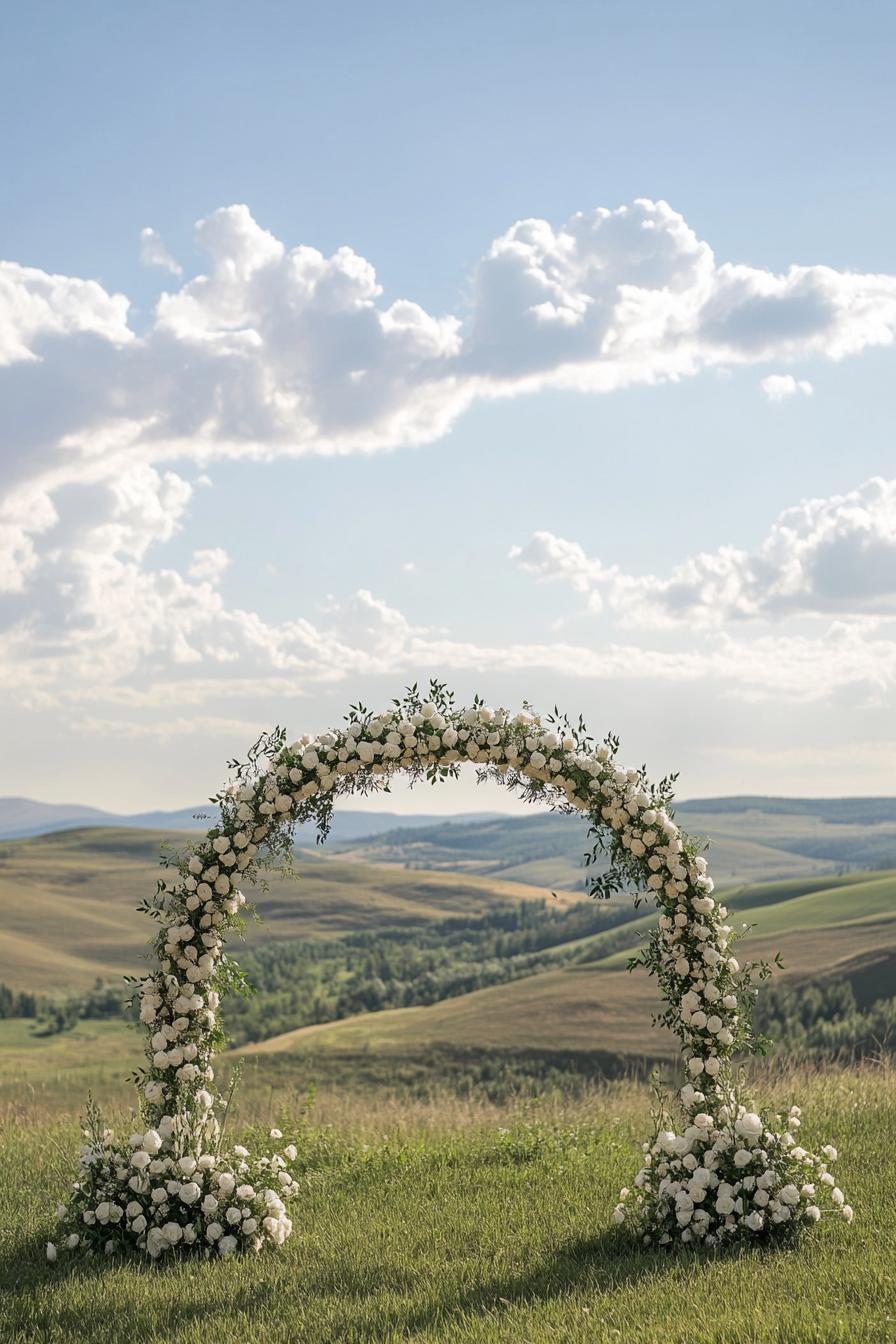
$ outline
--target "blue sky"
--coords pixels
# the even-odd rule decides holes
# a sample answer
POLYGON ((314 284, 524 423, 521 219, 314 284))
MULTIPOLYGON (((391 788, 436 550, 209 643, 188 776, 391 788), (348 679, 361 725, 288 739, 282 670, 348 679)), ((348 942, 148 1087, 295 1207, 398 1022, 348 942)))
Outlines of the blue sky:
MULTIPOLYGON (((29 4, 0 18, 0 86, 5 192, 0 255, 12 264, 0 296, 1 407, 0 685, 4 685, 2 791, 123 808, 188 804, 218 784, 223 762, 272 720, 314 731, 356 699, 389 700, 409 677, 441 673, 464 694, 561 704, 623 734, 631 759, 682 772, 681 792, 890 792, 896 664, 896 455, 892 441, 896 288, 891 6, 660 4, 308 5, 262 4, 29 4), (301 286, 316 286, 309 317, 290 288, 288 249, 352 250, 337 272, 306 256, 301 286), (547 228, 491 249, 518 221, 535 218, 547 228), (629 209, 593 230, 594 208, 629 209), (609 349, 621 330, 625 373, 609 349)), ((403 808, 454 810, 496 801, 469 784, 399 800, 403 808)))

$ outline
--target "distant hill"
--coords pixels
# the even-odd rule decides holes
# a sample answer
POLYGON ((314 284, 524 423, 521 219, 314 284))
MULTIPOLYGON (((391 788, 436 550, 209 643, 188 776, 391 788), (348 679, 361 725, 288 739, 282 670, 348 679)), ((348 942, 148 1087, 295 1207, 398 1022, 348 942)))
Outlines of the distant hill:
MULTIPOLYGON (((580 941, 578 960, 569 965, 441 1001, 429 1006, 386 1010, 299 1029, 241 1048, 240 1055, 296 1054, 312 1058, 377 1054, 403 1060, 425 1057, 445 1046, 501 1052, 533 1050, 542 1052, 612 1050, 625 1056, 659 1058, 677 1053, 677 1043, 669 1032, 651 1026, 651 1019, 661 1006, 655 984, 642 969, 632 974, 626 970, 627 959, 655 918, 655 913, 580 941)), ((896 956, 896 871, 752 886, 726 893, 735 919, 743 914, 755 927, 740 945, 750 958, 770 959, 781 950, 785 976, 796 980, 835 977, 851 980, 860 1002, 891 992, 896 956)))
MULTIPOLYGON (((126 827, 168 832, 173 831, 206 830, 214 818, 215 811, 211 804, 169 811, 158 810, 133 814, 119 814, 76 804, 48 804, 21 797, 0 797, 0 840, 38 836, 62 830, 90 827, 126 827)), ((347 808, 336 811, 331 835, 333 840, 347 841, 360 836, 368 837, 400 826, 408 830, 418 826, 432 826, 444 819, 438 815, 405 816, 390 812, 370 812, 347 808)), ((499 813, 458 814, 455 820, 462 821, 503 816, 499 813)), ((298 840, 314 840, 313 827, 298 830, 298 840)))
MULTIPOLYGON (((393 1009, 295 1031, 261 1044, 266 1051, 313 1053, 378 1051, 422 1058, 430 1049, 612 1051, 626 1057, 664 1055, 673 1045, 649 1026, 656 1003, 654 986, 645 974, 628 975, 625 962, 657 915, 637 910, 630 922, 555 945, 557 965, 517 980, 444 999, 430 1007, 393 1009)), ((152 926, 134 907, 154 887, 161 833, 138 829, 89 827, 0 843, 0 980, 16 988, 50 992, 87 987, 98 977, 108 980, 140 969, 152 926)), ((494 873, 409 869, 310 850, 297 851, 298 883, 272 875, 269 889, 251 893, 265 922, 247 927, 249 946, 292 938, 332 938, 349 932, 401 927, 413 941, 415 928, 453 915, 470 916, 509 902, 553 900, 547 889, 494 873)), ((743 920, 756 925, 745 945, 750 956, 770 957, 781 950, 787 977, 847 976, 862 999, 886 992, 896 970, 896 872, 796 874, 778 882, 725 883, 724 897, 736 929, 743 920)), ((508 822, 494 823, 493 856, 507 865, 496 838, 508 822)), ((560 893, 558 900, 567 905, 582 899, 578 893, 560 893)), ((458 824, 437 828, 450 836, 467 828, 458 824)), ((719 814, 739 824, 745 813, 719 814)))
MULTIPOLYGON (((896 864, 896 798, 826 800, 744 797, 693 800, 677 805, 675 812, 680 823, 695 837, 711 837, 710 862, 717 883, 774 880, 896 864)), ((587 877, 581 863, 586 841, 586 823, 580 818, 533 810, 532 816, 442 820, 431 826, 400 827, 351 841, 336 842, 338 849, 369 861, 390 862, 406 866, 471 872, 560 889, 581 889, 587 877)))
POLYGON ((676 812, 705 814, 757 812, 769 815, 811 815, 831 824, 853 824, 872 825, 878 823, 896 823, 896 797, 852 797, 816 799, 745 795, 735 795, 726 797, 691 799, 677 804, 676 812))
MULTIPOLYGON (((675 808, 679 821, 695 837, 712 838, 709 856, 715 882, 726 884, 799 878, 896 865, 896 798, 878 797, 827 799, 743 796, 687 800, 675 808)), ((588 877, 581 861, 586 845, 586 824, 582 819, 533 808, 529 816, 494 812, 441 815, 406 815, 337 807, 326 851, 369 863, 397 865, 406 869, 464 873, 555 890, 582 891, 588 877)), ((76 829, 117 828, 171 836, 206 828, 214 814, 211 806, 121 815, 78 805, 46 804, 23 798, 0 798, 0 840, 28 838, 76 829)), ((313 826, 297 829, 297 845, 314 846, 316 836, 313 826)))
MULTIPOLYGON (((51 990, 88 987, 98 977, 109 979, 141 970, 141 960, 153 930, 150 921, 135 910, 140 899, 155 892, 161 841, 185 841, 187 834, 93 827, 0 843, 0 981, 19 989, 51 990)), ((393 867, 368 865, 303 849, 296 858, 297 882, 272 874, 268 891, 246 890, 264 920, 247 926, 248 944, 293 937, 327 937, 384 925, 407 926, 455 915, 481 914, 488 904, 549 899, 548 890, 472 874, 404 872, 393 867)))

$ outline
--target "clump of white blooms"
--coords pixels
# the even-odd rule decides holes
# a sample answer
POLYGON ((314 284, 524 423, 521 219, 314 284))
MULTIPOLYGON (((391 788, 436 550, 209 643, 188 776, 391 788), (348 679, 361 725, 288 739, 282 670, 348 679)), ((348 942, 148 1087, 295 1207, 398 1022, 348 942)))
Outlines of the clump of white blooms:
POLYGON ((286 1207, 297 1191, 295 1144, 252 1156, 241 1146, 222 1151, 220 1117, 224 1104, 214 1085, 213 1054, 224 1039, 218 1016, 222 996, 239 982, 239 971, 223 950, 227 933, 240 925, 245 899, 238 884, 256 878, 260 864, 290 853, 293 825, 310 821, 326 836, 337 796, 383 788, 395 773, 437 780, 457 775, 460 765, 472 761, 481 773, 557 810, 582 813, 590 819, 595 853, 606 852, 613 866, 591 882, 593 895, 626 888, 650 892, 661 912, 658 926, 640 959, 657 979, 667 1005, 660 1021, 680 1036, 689 1080, 680 1092, 681 1134, 659 1124, 631 1190, 624 1190, 613 1216, 651 1245, 696 1242, 712 1246, 740 1237, 766 1236, 818 1218, 826 1207, 851 1220, 852 1212, 827 1169, 837 1155, 831 1147, 817 1157, 796 1144, 800 1110, 795 1106, 780 1133, 739 1100, 732 1078, 731 1057, 750 1048, 751 972, 731 954, 734 937, 725 908, 717 903, 705 860, 670 816, 670 780, 653 787, 642 771, 617 766, 615 737, 598 743, 557 714, 544 721, 527 707, 515 714, 480 703, 457 709, 445 687, 433 682, 426 701, 414 689, 382 714, 353 706, 344 727, 287 744, 282 730, 260 739, 230 785, 217 798, 221 820, 173 865, 174 874, 143 907, 160 925, 153 947, 158 965, 137 988, 149 1064, 140 1076, 142 1128, 121 1144, 91 1110, 79 1178, 68 1205, 60 1207, 60 1235, 46 1250, 53 1261, 60 1247, 92 1254, 134 1250, 154 1258, 187 1252, 223 1256, 283 1243, 293 1228, 286 1207))

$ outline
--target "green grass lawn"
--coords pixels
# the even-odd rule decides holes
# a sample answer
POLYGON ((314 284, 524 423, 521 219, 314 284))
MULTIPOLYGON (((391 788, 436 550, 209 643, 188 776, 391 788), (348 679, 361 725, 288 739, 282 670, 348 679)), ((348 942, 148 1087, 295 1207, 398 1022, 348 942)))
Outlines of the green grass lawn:
MULTIPOLYGON (((815 1145, 831 1140, 841 1149, 839 1179, 857 1213, 851 1229, 838 1220, 814 1229, 795 1249, 726 1255, 641 1254, 608 1229, 618 1186, 629 1181, 637 1162, 636 1142, 645 1136, 649 1101, 646 1089, 630 1085, 608 1086, 581 1103, 534 1103, 505 1110, 450 1098, 405 1106, 379 1098, 322 1097, 302 1140, 306 1177, 286 1249, 242 1262, 153 1266, 104 1262, 45 1265, 42 1246, 52 1231, 52 1211, 74 1168, 78 1131, 36 1098, 9 1102, 0 1140, 0 1338, 7 1344, 23 1341, 161 1341, 166 1344, 293 1344, 502 1341, 511 1344, 571 1344, 610 1340, 672 1344, 798 1344, 816 1341, 883 1341, 896 1338, 896 1200, 896 1079, 870 1069, 765 1080, 762 1096, 804 1105, 804 1139, 815 1145)), ((259 1088, 244 1101, 244 1115, 269 1122, 279 1101, 259 1088)))

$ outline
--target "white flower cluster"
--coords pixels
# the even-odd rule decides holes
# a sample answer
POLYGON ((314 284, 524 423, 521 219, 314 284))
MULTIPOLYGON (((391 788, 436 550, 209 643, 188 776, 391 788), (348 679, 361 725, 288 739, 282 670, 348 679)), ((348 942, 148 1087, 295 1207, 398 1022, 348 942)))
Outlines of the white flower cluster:
POLYGON ((248 1150, 238 1145, 226 1159, 215 1150, 220 1129, 213 1115, 211 1094, 202 1095, 197 1104, 207 1109, 197 1124, 194 1116, 186 1130, 182 1119, 163 1114, 156 1127, 130 1135, 127 1147, 116 1146, 111 1130, 95 1128, 84 1133, 90 1141, 81 1149, 80 1176, 68 1205, 59 1206, 60 1241, 47 1243, 47 1259, 56 1260, 59 1249, 108 1254, 134 1250, 156 1260, 174 1249, 226 1256, 241 1250, 259 1251, 265 1244, 281 1246, 293 1229, 284 1202, 292 1196, 296 1180, 290 1169, 299 1154, 294 1144, 251 1160, 248 1150))
MULTIPOLYGON (((680 1159, 699 1166, 705 1149, 711 1176, 726 1165, 710 1147, 723 1141, 736 1106, 728 1062, 736 1049, 749 1049, 749 972, 731 954, 732 930, 715 899, 706 863, 670 816, 661 793, 651 787, 641 771, 617 767, 613 739, 597 745, 566 721, 546 723, 527 709, 515 714, 481 704, 457 710, 445 689, 433 682, 429 701, 412 694, 382 714, 353 710, 343 727, 285 745, 281 737, 272 741, 267 768, 250 778, 247 771, 218 797, 222 818, 178 865, 176 881, 161 883, 156 903, 147 907, 162 925, 154 946, 159 968, 139 985, 140 1017, 147 1030, 149 1067, 141 1083, 144 1120, 167 1147, 163 1158, 134 1147, 140 1163, 174 1162, 191 1194, 198 1170, 211 1172, 202 1188, 202 1200, 220 1198, 212 1186, 221 1166, 202 1168, 197 1136, 216 1123, 212 1056, 223 1037, 216 1016, 233 967, 223 952, 226 933, 237 924, 244 900, 237 881, 254 878, 260 855, 286 852, 294 823, 313 821, 325 833, 337 796, 384 786, 396 772, 438 780, 467 763, 549 806, 584 813, 627 885, 651 892, 662 914, 644 961, 667 999, 663 1021, 680 1036, 692 1081, 682 1094, 690 1146, 680 1159), (695 1106, 706 1112, 705 1144, 695 1114, 695 1106), (195 1161, 190 1173, 178 1164, 195 1161)), ((135 1234, 151 1255, 160 1248, 159 1236, 149 1230, 173 1224, 196 1232, 189 1241, 184 1230, 171 1245, 207 1245, 220 1224, 225 1252, 263 1240, 270 1212, 261 1217, 260 1195, 238 1204, 252 1230, 237 1237, 215 1218, 201 1225, 174 1216, 162 1225, 149 1207, 129 1217, 134 1175, 114 1154, 105 1156, 101 1204, 114 1204, 126 1226, 145 1217, 146 1227, 135 1234)), ((667 1235, 665 1207, 680 1194, 668 1169, 654 1182, 660 1166, 651 1150, 635 1194, 621 1206, 650 1239, 667 1235)), ((172 1169, 145 1174, 141 1167, 138 1181, 165 1174, 148 1198, 160 1207, 192 1207, 169 1189, 179 1178, 172 1169)), ((784 1139, 762 1144, 776 1162, 784 1139)), ((762 1226, 789 1220, 763 1214, 762 1226)), ((693 1237, 692 1220, 678 1228, 693 1237)), ((734 1200, 743 1202, 743 1179, 734 1200)))
POLYGON ((632 1225, 647 1245, 698 1242, 710 1247, 819 1221, 824 1207, 851 1223, 854 1213, 827 1167, 837 1159, 836 1149, 827 1145, 818 1157, 797 1144, 794 1136, 801 1124, 799 1107, 792 1107, 783 1130, 770 1130, 759 1115, 734 1102, 720 1107, 715 1115, 694 1108, 703 1105, 705 1096, 688 1083, 680 1096, 691 1123, 680 1133, 660 1129, 652 1143, 644 1144, 644 1164, 636 1176, 633 1190, 624 1189, 614 1213, 615 1222, 632 1225))

